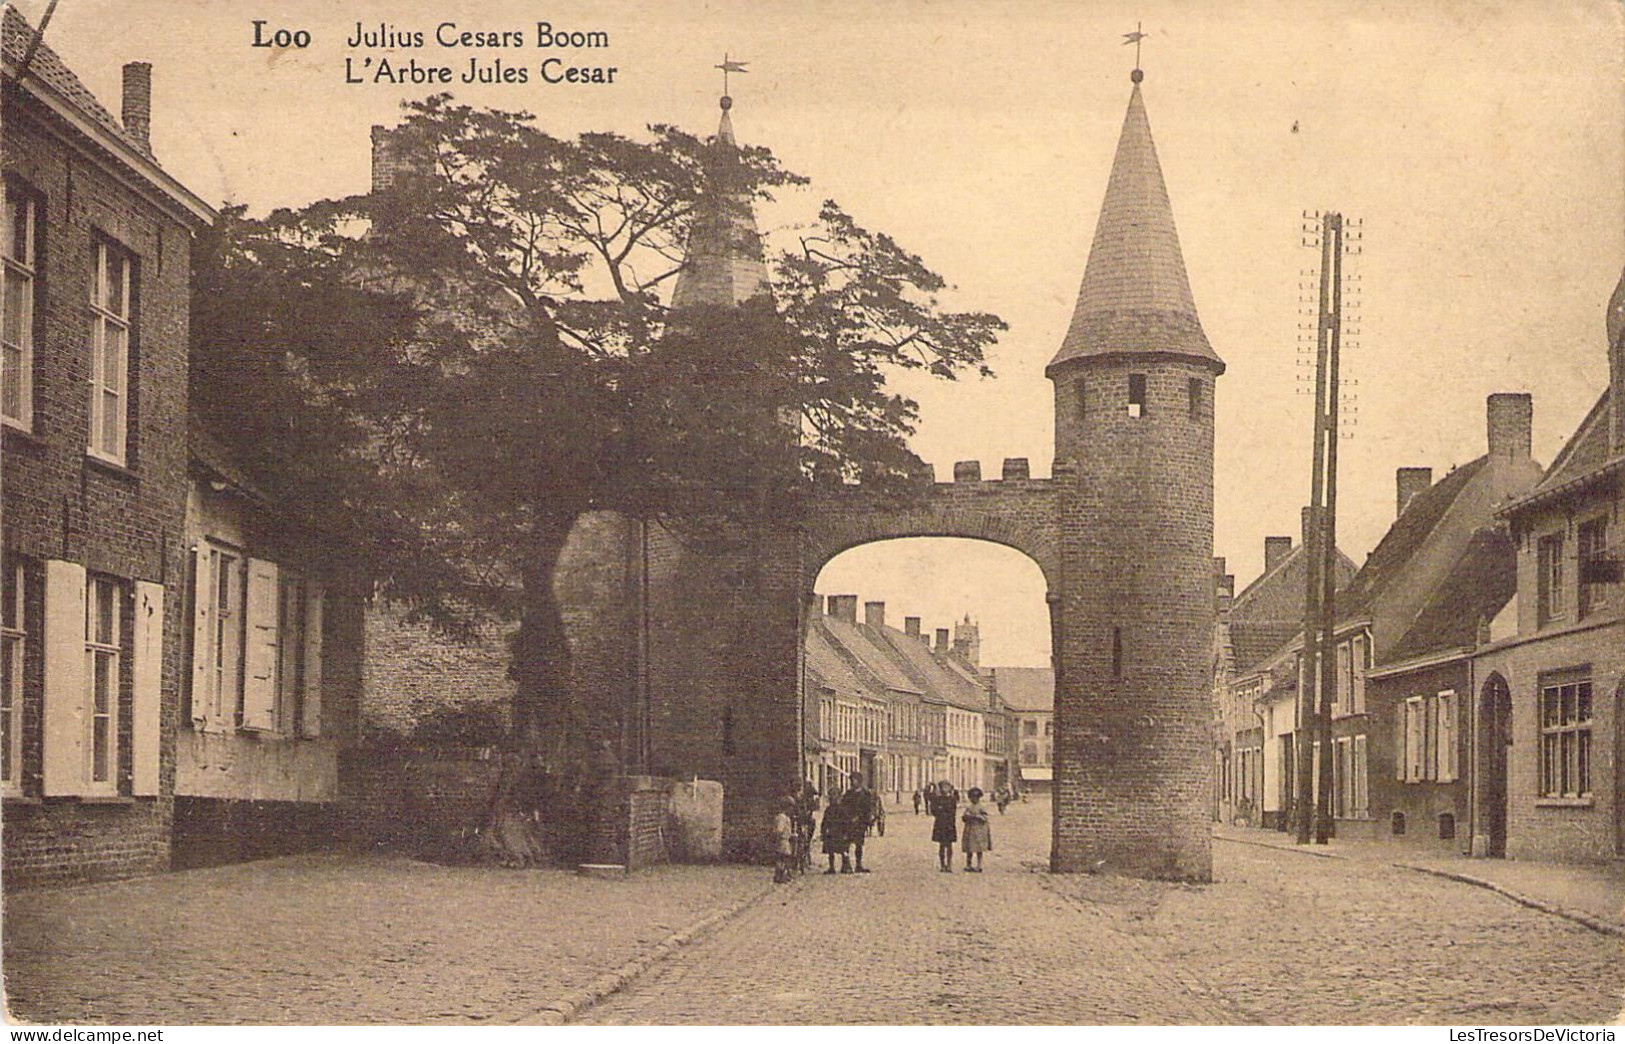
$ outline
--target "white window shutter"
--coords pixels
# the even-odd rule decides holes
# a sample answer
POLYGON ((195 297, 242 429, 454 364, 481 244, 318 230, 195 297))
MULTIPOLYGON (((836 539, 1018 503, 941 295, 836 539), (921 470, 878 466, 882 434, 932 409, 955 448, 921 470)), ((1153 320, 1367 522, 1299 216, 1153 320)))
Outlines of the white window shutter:
POLYGON ((323 614, 324 591, 319 583, 312 581, 307 583, 305 605, 304 668, 303 717, 301 724, 301 735, 313 738, 321 736, 322 706, 323 614))
POLYGON ((139 796, 156 796, 159 792, 160 738, 162 699, 161 692, 165 588, 160 584, 137 580, 135 584, 134 627, 132 637, 132 732, 131 737, 133 764, 132 794, 139 796))
POLYGON ((1454 781, 1456 772, 1456 747, 1455 698, 1454 693, 1441 693, 1438 700, 1439 754, 1439 781, 1450 782, 1454 781))
POLYGON ((278 608, 279 580, 277 564, 252 558, 248 561, 244 663, 243 729, 272 732, 275 728, 276 673, 278 666, 278 608))
POLYGON ((86 723, 86 571, 81 564, 54 560, 45 562, 45 609, 42 634, 44 656, 43 791, 46 796, 82 794, 86 778, 85 741, 86 723))
POLYGON ((190 715, 193 724, 200 727, 208 721, 210 682, 213 651, 212 630, 214 586, 213 557, 207 545, 199 545, 193 552, 194 570, 192 588, 192 647, 190 715))

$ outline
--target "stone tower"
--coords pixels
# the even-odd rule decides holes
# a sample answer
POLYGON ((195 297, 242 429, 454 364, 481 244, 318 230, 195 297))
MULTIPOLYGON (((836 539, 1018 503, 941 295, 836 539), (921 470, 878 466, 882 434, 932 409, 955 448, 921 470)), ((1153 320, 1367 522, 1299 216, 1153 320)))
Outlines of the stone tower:
POLYGON ((1054 382, 1057 477, 1071 469, 1076 483, 1061 527, 1063 585, 1053 608, 1059 641, 1053 869, 1059 872, 1106 869, 1146 876, 1204 881, 1212 878, 1209 828, 1211 679, 1214 389, 1225 365, 1210 345, 1197 315, 1136 69, 1130 98, 1071 325, 1046 374, 1054 382))

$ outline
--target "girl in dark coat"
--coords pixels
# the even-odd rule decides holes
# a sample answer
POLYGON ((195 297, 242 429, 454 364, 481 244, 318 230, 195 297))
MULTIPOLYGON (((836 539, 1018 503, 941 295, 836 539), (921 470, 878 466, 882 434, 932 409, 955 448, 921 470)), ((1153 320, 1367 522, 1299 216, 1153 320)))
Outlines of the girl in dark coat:
POLYGON ((957 834, 958 825, 956 815, 958 803, 957 795, 949 781, 943 780, 937 784, 935 792, 928 797, 929 810, 933 818, 932 839, 939 844, 939 870, 952 873, 953 846, 958 839, 957 834))

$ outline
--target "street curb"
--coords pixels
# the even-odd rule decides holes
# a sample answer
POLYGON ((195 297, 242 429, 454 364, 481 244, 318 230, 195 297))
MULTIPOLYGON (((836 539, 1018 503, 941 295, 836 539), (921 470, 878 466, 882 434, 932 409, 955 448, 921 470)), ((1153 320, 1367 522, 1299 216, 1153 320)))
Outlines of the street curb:
POLYGON ((1395 862, 1394 867, 1451 880, 1489 890, 1526 907, 1572 921, 1596 932, 1618 938, 1625 938, 1625 925, 1616 924, 1583 912, 1573 910, 1508 889, 1493 882, 1467 874, 1409 863, 1395 862))
POLYGON ((585 987, 571 992, 543 1006, 538 1014, 535 1025, 564 1025, 613 994, 623 989, 648 970, 773 894, 783 894, 787 891, 782 886, 771 885, 674 933, 612 971, 600 975, 585 987))
POLYGON ((1326 859, 1344 860, 1348 858, 1340 853, 1316 850, 1307 847, 1295 845, 1291 846, 1214 834, 1212 839, 1275 850, 1284 851, 1326 859))

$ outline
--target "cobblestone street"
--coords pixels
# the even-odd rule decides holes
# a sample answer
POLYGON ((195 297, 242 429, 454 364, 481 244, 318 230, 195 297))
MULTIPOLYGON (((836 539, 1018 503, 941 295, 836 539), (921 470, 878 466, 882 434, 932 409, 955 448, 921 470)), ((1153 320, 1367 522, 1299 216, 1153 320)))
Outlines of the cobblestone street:
MULTIPOLYGON (((780 888, 581 1015, 586 1023, 1354 1023, 1545 1024, 1609 1022, 1621 1011, 1625 942, 1477 888, 1356 858, 1330 859, 1225 839, 1215 840, 1216 884, 1203 887, 1041 873, 1048 849, 1049 805, 1037 800, 992 820, 996 848, 981 875, 937 873, 927 818, 893 810, 888 837, 869 840, 870 875, 809 877, 780 888)), ((606 882, 563 872, 449 868, 386 857, 332 854, 290 858, 121 882, 19 893, 7 899, 4 928, 7 1002, 13 1019, 77 1023, 480 1024, 542 1021, 545 1007, 709 916, 769 888, 765 868, 671 867, 606 882)))
POLYGON ((927 819, 893 813, 887 838, 870 840, 871 876, 810 877, 752 910, 587 1014, 585 1021, 601 1023, 1532 1023, 1609 1021, 1620 1011, 1625 974, 1625 943, 1474 887, 1396 869, 1216 840, 1216 884, 1203 888, 1095 877, 1053 877, 1039 872, 1048 851, 1049 805, 1035 801, 994 819, 995 850, 982 875, 937 873, 927 819))

